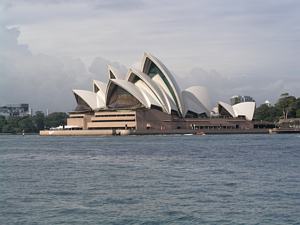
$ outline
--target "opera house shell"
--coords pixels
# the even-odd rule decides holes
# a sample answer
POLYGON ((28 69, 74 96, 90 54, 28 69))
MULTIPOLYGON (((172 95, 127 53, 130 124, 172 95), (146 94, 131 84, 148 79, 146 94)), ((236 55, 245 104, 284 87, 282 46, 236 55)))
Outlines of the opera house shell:
POLYGON ((209 97, 206 88, 199 86, 194 86, 181 91, 170 71, 155 57, 149 53, 145 53, 142 60, 141 70, 130 68, 124 79, 117 70, 108 65, 108 72, 109 80, 107 84, 96 80, 93 81, 93 91, 81 90, 73 90, 77 104, 75 111, 98 111, 112 109, 135 109, 142 108, 159 110, 167 114, 175 115, 181 118, 192 117, 209 117, 211 109, 209 97))
POLYGON ((218 101, 218 112, 221 116, 222 115, 235 118, 240 117, 245 117, 245 119, 251 121, 253 118, 256 105, 256 103, 254 102, 242 102, 237 104, 231 105, 228 104, 220 101, 219 103, 218 101))

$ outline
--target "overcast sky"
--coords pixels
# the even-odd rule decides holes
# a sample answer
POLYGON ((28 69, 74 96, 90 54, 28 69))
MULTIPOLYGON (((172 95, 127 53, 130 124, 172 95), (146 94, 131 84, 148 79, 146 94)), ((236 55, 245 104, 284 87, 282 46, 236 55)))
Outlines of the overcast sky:
POLYGON ((29 102, 35 110, 68 111, 76 108, 71 89, 91 89, 92 79, 107 81, 106 64, 111 63, 126 73, 126 68, 139 63, 144 51, 150 52, 163 61, 176 77, 182 89, 192 85, 200 85, 208 87, 213 103, 218 100, 229 101, 229 97, 236 94, 253 96, 259 104, 267 99, 274 103, 282 92, 288 92, 293 95, 300 96, 300 0, 294 0, 143 0, 16 0, 6 1, 0 0, 0 104, 29 102))

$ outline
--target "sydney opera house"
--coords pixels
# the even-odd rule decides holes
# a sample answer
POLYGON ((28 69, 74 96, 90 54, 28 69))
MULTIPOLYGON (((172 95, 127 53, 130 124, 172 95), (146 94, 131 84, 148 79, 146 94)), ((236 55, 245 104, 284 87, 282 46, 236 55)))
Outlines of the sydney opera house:
POLYGON ((113 67, 108 66, 108 83, 96 80, 93 81, 93 86, 92 90, 73 90, 77 105, 74 111, 70 113, 67 123, 66 129, 72 130, 97 131, 115 134, 127 132, 135 133, 142 132, 167 132, 195 130, 222 129, 250 129, 254 127, 252 121, 255 108, 255 103, 253 99, 249 101, 244 98, 232 104, 228 104, 223 102, 218 102, 216 107, 212 107, 208 93, 205 87, 199 86, 193 86, 181 91, 172 74, 160 60, 148 53, 144 53, 140 68, 130 68, 126 75, 122 74, 113 67))

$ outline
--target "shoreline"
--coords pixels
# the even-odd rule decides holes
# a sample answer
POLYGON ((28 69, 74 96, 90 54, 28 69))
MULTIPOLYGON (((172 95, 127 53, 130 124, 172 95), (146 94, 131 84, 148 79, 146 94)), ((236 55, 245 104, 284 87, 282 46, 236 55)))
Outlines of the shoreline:
POLYGON ((132 130, 44 130, 40 131, 40 136, 117 136, 140 135, 177 135, 175 134, 184 135, 204 135, 227 134, 269 134, 271 130, 267 129, 239 129, 235 130, 231 129, 214 129, 192 130, 187 130, 184 129, 180 130, 167 130, 163 131, 159 130, 146 130, 142 131, 132 130))

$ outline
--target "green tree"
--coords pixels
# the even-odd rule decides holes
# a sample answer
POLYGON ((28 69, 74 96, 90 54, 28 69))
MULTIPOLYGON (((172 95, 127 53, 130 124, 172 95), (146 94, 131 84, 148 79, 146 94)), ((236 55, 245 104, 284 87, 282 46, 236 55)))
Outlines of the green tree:
POLYGON ((60 125, 65 125, 67 120, 68 116, 66 113, 62 112, 55 112, 50 114, 49 116, 45 117, 44 113, 40 111, 37 111, 35 116, 31 117, 30 116, 22 117, 11 117, 5 118, 4 116, 0 116, 0 134, 1 132, 8 133, 14 133, 29 132, 31 133, 38 132, 46 127, 48 128, 52 127, 56 127, 60 125))
POLYGON ((5 122, 2 128, 2 132, 5 133, 16 133, 20 132, 20 130, 18 126, 18 120, 21 118, 15 117, 8 117, 5 122))
POLYGON ((278 110, 282 112, 282 115, 284 119, 287 119, 290 113, 293 112, 293 106, 296 101, 296 97, 292 96, 291 96, 287 93, 282 93, 280 97, 275 106, 278 110))
POLYGON ((66 123, 68 116, 66 113, 62 112, 56 112, 49 114, 45 119, 45 127, 47 128, 56 127, 62 125, 66 125, 66 123))
POLYGON ((37 130, 38 131, 42 130, 44 129, 44 125, 45 117, 43 112, 39 111, 38 110, 33 118, 34 123, 37 130))
POLYGON ((2 128, 2 133, 16 133, 15 129, 14 128, 11 124, 5 124, 2 128))
POLYGON ((300 109, 297 109, 296 112, 296 117, 299 118, 300 118, 300 109))
POLYGON ((20 120, 19 119, 18 125, 21 131, 28 132, 32 133, 37 131, 37 129, 32 118, 33 117, 25 117, 20 120))
POLYGON ((293 109, 292 108, 293 112, 293 116, 299 118, 300 118, 300 110, 299 112, 300 108, 300 98, 297 98, 292 107, 293 109))
POLYGON ((3 128, 7 129, 6 130, 5 132, 10 133, 17 133, 21 132, 21 130, 18 125, 18 121, 22 118, 16 117, 8 117, 7 120, 7 126, 3 128))
POLYGON ((256 121, 257 120, 260 120, 273 122, 278 119, 277 111, 275 107, 274 106, 270 106, 266 104, 263 104, 256 108, 254 117, 256 121))
POLYGON ((0 116, 0 132, 2 132, 2 129, 3 127, 6 123, 6 118, 4 116, 0 116))

